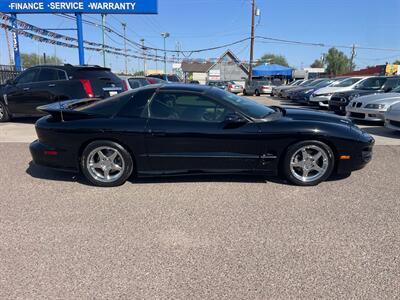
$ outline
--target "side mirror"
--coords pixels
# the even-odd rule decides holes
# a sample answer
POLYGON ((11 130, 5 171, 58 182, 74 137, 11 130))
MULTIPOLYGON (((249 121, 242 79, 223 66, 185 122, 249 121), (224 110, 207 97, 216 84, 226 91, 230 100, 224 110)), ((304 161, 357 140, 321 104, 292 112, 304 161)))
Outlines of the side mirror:
POLYGON ((228 124, 243 124, 247 123, 247 119, 246 119, 238 114, 236 113, 229 113, 225 118, 225 123, 228 124))

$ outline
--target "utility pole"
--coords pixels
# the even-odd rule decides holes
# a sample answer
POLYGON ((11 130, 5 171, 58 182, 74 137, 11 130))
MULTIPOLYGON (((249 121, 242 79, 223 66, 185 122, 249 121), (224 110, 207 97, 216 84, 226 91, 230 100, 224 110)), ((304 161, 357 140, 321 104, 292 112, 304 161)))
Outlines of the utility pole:
POLYGON ((249 69, 249 73, 248 77, 249 83, 252 79, 252 77, 253 65, 252 67, 254 56, 254 43, 255 19, 255 0, 252 0, 251 20, 251 27, 250 46, 250 54, 249 69))
POLYGON ((164 75, 166 79, 167 77, 167 68, 166 63, 167 65, 166 61, 167 59, 166 48, 166 39, 171 35, 167 32, 165 32, 161 34, 164 40, 164 75))
POLYGON ((155 53, 156 59, 155 57, 156 70, 158 73, 158 58, 157 49, 155 49, 155 53))
POLYGON ((356 48, 355 44, 353 44, 352 49, 350 61, 350 67, 349 65, 350 71, 353 71, 353 67, 354 61, 356 54, 356 48))
POLYGON ((146 49, 144 45, 145 40, 143 38, 140 40, 142 44, 143 56, 143 68, 144 76, 146 76, 146 49))
POLYGON ((103 62, 103 66, 106 67, 106 59, 105 42, 105 30, 106 20, 106 16, 105 14, 101 14, 102 18, 102 46, 103 62))
POLYGON ((123 28, 124 41, 124 45, 125 61, 125 75, 129 74, 128 73, 128 68, 127 53, 127 49, 126 32, 126 28, 127 24, 125 23, 121 23, 123 28))

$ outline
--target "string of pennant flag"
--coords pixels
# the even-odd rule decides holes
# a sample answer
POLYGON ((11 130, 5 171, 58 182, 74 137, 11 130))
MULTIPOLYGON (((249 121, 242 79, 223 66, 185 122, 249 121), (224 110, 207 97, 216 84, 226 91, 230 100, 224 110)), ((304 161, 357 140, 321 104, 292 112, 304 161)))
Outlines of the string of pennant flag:
MULTIPOLYGON (((21 29, 16 29, 9 25, 8 24, 0 23, 0 27, 7 30, 11 32, 16 32, 20 35, 42 43, 44 43, 70 48, 78 48, 78 46, 74 44, 64 42, 37 35, 38 34, 31 33, 21 29)), ((132 54, 125 54, 125 53, 110 49, 113 47, 109 47, 104 49, 106 53, 127 57, 139 59, 143 59, 143 56, 139 56, 132 54)), ((101 52, 104 48, 98 48, 94 47, 84 46, 85 50, 92 51, 101 52)), ((164 62, 164 59, 156 57, 148 56, 146 54, 146 59, 154 61, 164 62)), ((167 62, 172 63, 178 62, 173 59, 167 59, 167 62)))

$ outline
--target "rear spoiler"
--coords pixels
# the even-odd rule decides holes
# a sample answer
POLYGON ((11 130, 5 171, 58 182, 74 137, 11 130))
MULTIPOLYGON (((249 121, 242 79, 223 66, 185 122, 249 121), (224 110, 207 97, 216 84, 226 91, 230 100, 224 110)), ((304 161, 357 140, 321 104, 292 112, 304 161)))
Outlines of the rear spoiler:
POLYGON ((87 99, 69 100, 65 101, 57 102, 42 106, 37 107, 37 110, 51 115, 55 118, 63 121, 66 119, 72 119, 91 117, 95 115, 82 111, 78 109, 83 106, 89 105, 98 101, 103 100, 99 98, 89 98, 87 99))

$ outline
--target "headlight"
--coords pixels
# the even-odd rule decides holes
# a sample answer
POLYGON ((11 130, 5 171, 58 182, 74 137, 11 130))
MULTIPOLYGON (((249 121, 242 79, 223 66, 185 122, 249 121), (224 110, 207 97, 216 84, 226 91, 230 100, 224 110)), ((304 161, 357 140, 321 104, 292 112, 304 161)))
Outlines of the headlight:
POLYGON ((365 107, 365 108, 370 109, 384 109, 385 107, 385 105, 383 104, 367 104, 365 107))
POLYGON ((359 97, 361 95, 357 94, 352 94, 354 95, 350 95, 349 98, 350 101, 359 97))

